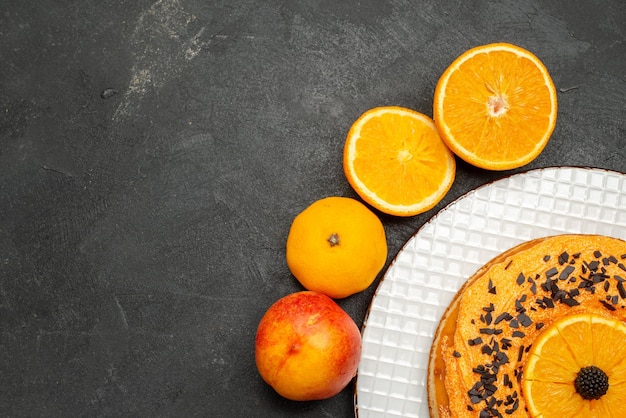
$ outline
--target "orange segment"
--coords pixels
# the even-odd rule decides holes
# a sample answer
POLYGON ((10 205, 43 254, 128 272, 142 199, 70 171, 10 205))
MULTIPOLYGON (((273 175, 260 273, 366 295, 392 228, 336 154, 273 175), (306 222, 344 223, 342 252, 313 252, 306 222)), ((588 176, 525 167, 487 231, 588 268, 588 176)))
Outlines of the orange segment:
POLYGON ((596 416, 601 417, 605 416, 622 417, 624 413, 624 408, 626 404, 626 385, 625 381, 620 383, 611 385, 606 395, 612 402, 600 402, 604 400, 601 399, 597 402, 601 404, 594 407, 596 411, 605 410, 609 412, 604 414, 600 413, 596 413, 596 416))
POLYGON ((444 196, 450 188, 454 180, 456 167, 453 154, 446 146, 439 135, 432 119, 416 111, 399 107, 378 107, 365 112, 352 126, 347 136, 344 151, 344 171, 348 181, 361 198, 374 207, 385 213, 401 216, 410 216, 427 211, 436 205, 444 196))
POLYGON ((525 388, 524 396, 526 397, 529 412, 531 417, 536 418, 547 418, 551 417, 568 418, 572 418, 581 417, 581 412, 585 407, 581 399, 578 400, 573 385, 555 384, 549 382, 535 381, 527 389, 525 388), (529 398, 533 399, 533 402, 528 402, 529 398))
MULTIPOLYGON (((611 378, 612 378, 611 383, 614 384, 622 384, 626 385, 626 358, 622 357, 618 359, 616 354, 615 356, 618 361, 613 367, 614 372, 611 378)), ((626 403, 626 397, 625 400, 626 403)))
POLYGON ((565 317, 553 323, 537 337, 524 367, 522 383, 523 393, 530 416, 543 418, 556 417, 620 417, 623 413, 623 407, 626 402, 626 360, 626 343, 626 325, 620 321, 592 314, 583 313, 565 317), (597 399, 584 398, 578 391, 575 381, 582 369, 590 366, 599 367, 608 377, 608 390, 597 399))
POLYGON ((436 87, 434 101, 434 119, 443 139, 453 152, 469 163, 482 168, 493 170, 505 170, 520 167, 530 162, 539 155, 547 143, 556 124, 557 110, 556 90, 547 69, 539 59, 530 52, 517 46, 504 43, 494 43, 470 49, 455 60, 442 75, 436 87))
POLYGON ((582 367, 594 364, 593 347, 592 341, 593 333, 598 328, 591 329, 591 316, 588 315, 576 316, 572 316, 556 324, 556 327, 565 344, 559 352, 550 354, 558 355, 565 350, 568 350, 573 356, 576 362, 575 364, 570 365, 576 372, 582 367))
POLYGON ((614 370, 613 381, 615 384, 617 379, 623 383, 626 376, 626 341, 613 345, 604 343, 607 341, 613 341, 615 330, 613 322, 600 317, 592 317, 591 325, 593 328, 593 339, 591 342, 593 349, 593 364, 604 370, 614 370))
POLYGON ((565 362, 552 361, 556 358, 550 357, 531 356, 528 361, 536 363, 531 366, 536 370, 540 370, 541 374, 532 376, 527 378, 533 378, 533 380, 552 383, 568 383, 573 382, 580 367, 573 367, 569 364, 564 364, 565 362))
POLYGON ((578 367, 573 351, 563 348, 567 347, 567 343, 558 331, 558 328, 554 327, 548 331, 544 331, 544 338, 538 340, 533 343, 534 349, 529 358, 528 362, 536 362, 540 364, 528 366, 528 371, 531 375, 526 376, 529 379, 537 380, 558 381, 563 382, 574 379, 579 367, 578 367), (553 373, 547 373, 547 370, 557 366, 559 370, 551 370, 553 373), (536 375, 532 374, 535 370, 541 370, 542 374, 536 375), (541 353, 541 356, 533 355, 532 353, 541 353))

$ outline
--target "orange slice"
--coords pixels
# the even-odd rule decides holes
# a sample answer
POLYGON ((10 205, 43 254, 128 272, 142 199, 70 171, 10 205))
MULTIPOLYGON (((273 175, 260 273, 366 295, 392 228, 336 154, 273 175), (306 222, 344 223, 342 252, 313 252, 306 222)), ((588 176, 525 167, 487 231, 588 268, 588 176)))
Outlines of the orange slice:
POLYGON ((626 399, 626 325, 621 321, 592 314, 583 313, 564 317, 552 324, 538 336, 533 345, 523 371, 522 387, 528 410, 531 416, 544 418, 555 417, 561 418, 576 417, 621 417, 626 399))
POLYGON ((389 106, 375 108, 367 111, 355 121, 348 133, 344 149, 344 171, 348 181, 363 200, 384 213, 400 216, 411 216, 427 211, 436 205, 450 189, 455 177, 456 168, 454 156, 441 139, 432 119, 418 112, 405 108, 389 106))
POLYGON ((440 78, 436 87, 434 101, 434 119, 442 137, 451 150, 466 162, 481 168, 492 170, 506 170, 520 167, 534 160, 544 149, 555 127, 557 115, 557 101, 556 90, 547 69, 539 59, 529 51, 514 45, 503 43, 495 43, 472 48, 453 61, 440 78))

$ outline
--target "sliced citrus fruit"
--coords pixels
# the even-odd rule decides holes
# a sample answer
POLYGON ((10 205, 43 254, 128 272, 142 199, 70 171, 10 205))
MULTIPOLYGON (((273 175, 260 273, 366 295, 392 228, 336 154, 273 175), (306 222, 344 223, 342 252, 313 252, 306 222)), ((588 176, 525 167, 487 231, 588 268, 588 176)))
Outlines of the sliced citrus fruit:
POLYGON ((534 160, 544 149, 555 127, 557 116, 557 101, 556 90, 546 67, 534 54, 517 46, 504 43, 495 43, 471 48, 453 61, 440 78, 436 87, 434 101, 434 119, 442 137, 451 150, 466 162, 481 168, 492 170, 506 170, 520 167, 534 160))
POLYGON ((442 140, 432 119, 418 112, 400 107, 389 106, 373 108, 367 111, 355 121, 348 133, 344 149, 344 171, 348 181, 363 200, 384 213, 400 216, 411 216, 427 211, 436 205, 446 194, 454 181, 456 169, 454 156, 442 140))
POLYGON ((522 386, 528 410, 532 417, 550 418, 587 417, 622 417, 626 394, 626 325, 619 320, 608 318, 593 314, 584 313, 564 317, 553 323, 537 337, 531 349, 523 371, 522 386))

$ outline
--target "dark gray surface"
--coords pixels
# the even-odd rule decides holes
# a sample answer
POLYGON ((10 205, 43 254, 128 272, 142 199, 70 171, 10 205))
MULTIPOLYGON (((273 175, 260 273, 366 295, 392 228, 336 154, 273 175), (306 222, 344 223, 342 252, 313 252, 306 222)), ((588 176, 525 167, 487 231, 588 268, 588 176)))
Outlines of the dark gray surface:
MULTIPOLYGON (((583 165, 626 172, 626 4, 621 0, 569 2, 556 1, 498 2, 370 0, 359 1, 293 1, 107 0, 14 2, 1 1, 0 31, 0 416, 260 416, 347 417, 353 414, 353 385, 327 401, 297 403, 281 399, 258 377, 253 356, 254 334, 261 315, 279 297, 301 289, 286 267, 284 245, 292 218, 314 200, 330 195, 356 196, 343 176, 341 161, 344 137, 351 123, 366 109, 381 105, 401 105, 432 115, 432 95, 439 76, 455 57, 472 46, 497 41, 513 42, 534 52, 547 66, 559 91, 559 116, 553 136, 543 153, 524 169, 500 173, 474 169, 461 162, 453 189, 433 211, 407 219, 381 216, 388 236, 389 262, 414 231, 445 205, 479 185, 525 169, 557 165, 583 165)), ((376 286, 338 303, 361 325, 376 286)))

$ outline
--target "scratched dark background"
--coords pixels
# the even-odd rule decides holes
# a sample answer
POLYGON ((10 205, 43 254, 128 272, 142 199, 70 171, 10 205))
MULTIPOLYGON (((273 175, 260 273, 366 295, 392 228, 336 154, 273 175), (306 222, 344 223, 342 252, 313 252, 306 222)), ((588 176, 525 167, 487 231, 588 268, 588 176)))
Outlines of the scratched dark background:
MULTIPOLYGON (((532 51, 546 64, 558 89, 559 111, 557 126, 545 151, 527 167, 509 172, 487 172, 459 162, 457 178, 449 194, 433 211, 407 219, 380 215, 387 232, 390 261, 409 237, 442 207, 479 185, 525 169, 558 165, 590 166, 626 172, 626 3, 621 0, 563 2, 558 0, 519 2, 368 0, 357 1, 149 0, 16 1, 0 1, 0 417, 128 416, 345 417, 353 416, 353 384, 331 400, 298 403, 281 399, 258 376, 253 358, 256 324, 272 302, 301 288, 286 267, 284 247, 292 217, 313 201, 329 195, 356 196, 342 174, 342 144, 350 124, 364 111, 378 105, 402 105, 432 116, 432 97, 438 77, 453 59, 470 47, 496 41, 512 42, 532 51)), ((376 285, 359 294, 338 302, 361 326, 376 285)))

